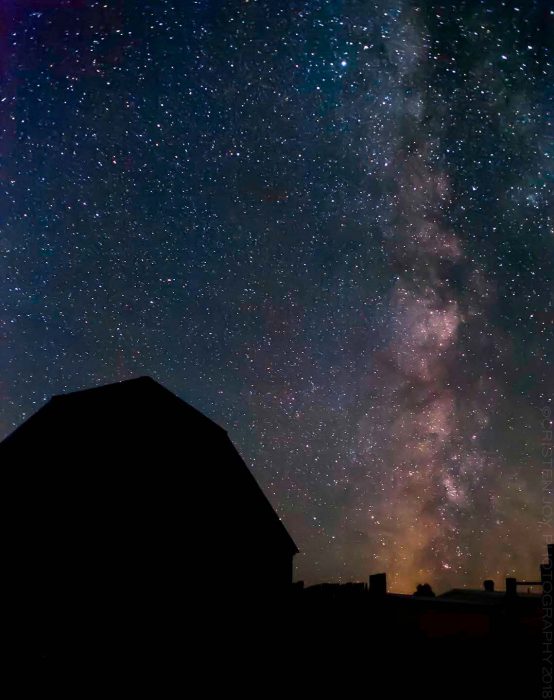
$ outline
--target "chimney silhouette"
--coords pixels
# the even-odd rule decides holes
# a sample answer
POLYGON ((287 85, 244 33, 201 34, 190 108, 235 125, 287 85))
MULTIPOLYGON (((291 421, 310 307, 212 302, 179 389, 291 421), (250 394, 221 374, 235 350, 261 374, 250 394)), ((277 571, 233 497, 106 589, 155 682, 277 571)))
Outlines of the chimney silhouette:
POLYGON ((511 597, 515 597, 517 594, 517 582, 516 578, 510 577, 506 577, 506 596, 511 597))
POLYGON ((373 574, 369 576, 369 593, 373 595, 382 596, 386 595, 387 591, 386 573, 379 573, 377 574, 373 574))
POLYGON ((488 592, 494 592, 494 581, 490 579, 488 579, 483 582, 484 591, 488 592))

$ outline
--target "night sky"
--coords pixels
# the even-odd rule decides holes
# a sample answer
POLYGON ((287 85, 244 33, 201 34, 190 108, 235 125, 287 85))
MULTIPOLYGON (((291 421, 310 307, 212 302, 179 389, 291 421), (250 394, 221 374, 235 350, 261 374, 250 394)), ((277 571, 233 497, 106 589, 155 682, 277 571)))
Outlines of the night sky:
POLYGON ((425 580, 437 591, 510 575, 536 578, 544 552, 542 533, 541 421, 553 396, 554 138, 553 4, 544 0, 435 3, 350 0, 103 0, 1 0, 0 15, 0 439, 55 394, 147 373, 225 427, 299 546, 295 576, 307 582, 365 580, 368 574, 387 570, 391 589, 410 593, 425 580))

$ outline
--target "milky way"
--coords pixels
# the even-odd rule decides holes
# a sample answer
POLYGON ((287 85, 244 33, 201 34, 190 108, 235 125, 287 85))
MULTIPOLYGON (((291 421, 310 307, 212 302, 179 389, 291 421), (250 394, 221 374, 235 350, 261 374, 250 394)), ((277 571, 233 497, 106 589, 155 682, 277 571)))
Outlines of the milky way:
POLYGON ((347 0, 280 2, 239 1, 11 0, 0 7, 0 190, 0 437, 8 433, 52 394, 148 373, 226 427, 299 546, 295 576, 310 581, 365 579, 369 573, 386 570, 393 590, 410 591, 425 580, 438 589, 512 575, 535 578, 542 552, 541 420, 551 401, 553 251, 552 194, 554 152, 552 51, 554 12, 546 0, 507 5, 497 2, 430 3, 347 0))

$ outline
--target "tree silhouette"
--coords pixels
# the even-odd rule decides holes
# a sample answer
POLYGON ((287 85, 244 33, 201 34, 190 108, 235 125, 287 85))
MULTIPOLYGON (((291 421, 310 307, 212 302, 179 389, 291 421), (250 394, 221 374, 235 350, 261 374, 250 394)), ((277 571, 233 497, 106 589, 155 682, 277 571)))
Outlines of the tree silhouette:
POLYGON ((422 584, 418 584, 416 590, 413 594, 414 596, 429 597, 435 597, 435 593, 433 592, 432 587, 427 583, 422 584))

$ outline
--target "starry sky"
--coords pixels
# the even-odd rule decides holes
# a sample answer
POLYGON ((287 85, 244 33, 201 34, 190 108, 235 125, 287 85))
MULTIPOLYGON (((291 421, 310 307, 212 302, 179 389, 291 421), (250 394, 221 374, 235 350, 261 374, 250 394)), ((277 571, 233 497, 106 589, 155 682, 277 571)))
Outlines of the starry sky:
POLYGON ((438 590, 514 575, 536 578, 544 552, 542 519, 541 420, 550 410, 552 396, 554 237, 552 188, 554 179, 553 72, 554 9, 547 0, 439 2, 333 0, 1 0, 0 11, 0 439, 55 394, 148 373, 225 427, 298 544, 295 577, 307 582, 365 580, 368 574, 387 570, 391 589, 408 593, 425 580, 438 590))

